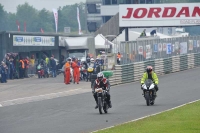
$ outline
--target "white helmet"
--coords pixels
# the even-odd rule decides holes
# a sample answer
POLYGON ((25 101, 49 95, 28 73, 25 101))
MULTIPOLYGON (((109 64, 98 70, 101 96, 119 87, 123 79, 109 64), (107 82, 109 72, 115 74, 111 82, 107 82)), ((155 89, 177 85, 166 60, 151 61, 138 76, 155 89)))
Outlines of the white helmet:
POLYGON ((97 79, 100 81, 102 81, 104 77, 104 74, 101 72, 100 71, 97 75, 97 79))
POLYGON ((94 62, 94 58, 92 58, 91 57, 90 62, 94 62))

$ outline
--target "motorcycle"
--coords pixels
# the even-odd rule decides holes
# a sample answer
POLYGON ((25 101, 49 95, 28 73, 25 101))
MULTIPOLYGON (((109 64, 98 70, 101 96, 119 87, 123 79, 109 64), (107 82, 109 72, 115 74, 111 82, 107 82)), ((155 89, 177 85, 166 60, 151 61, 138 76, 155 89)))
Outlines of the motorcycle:
POLYGON ((144 93, 144 97, 146 101, 147 106, 151 105, 155 105, 154 104, 156 96, 155 94, 156 92, 155 87, 154 89, 155 86, 152 80, 150 79, 149 79, 145 82, 146 83, 142 85, 142 86, 144 93))
POLYGON ((91 76, 93 72, 94 74, 95 69, 93 68, 94 66, 94 64, 90 64, 90 65, 87 70, 88 75, 87 76, 87 82, 89 78, 89 81, 91 81, 91 76))
POLYGON ((43 73, 45 73, 43 68, 41 67, 42 68, 38 68, 37 74, 38 72, 38 78, 46 77, 45 76, 45 74, 43 73))
POLYGON ((44 66, 40 64, 37 66, 37 70, 38 78, 49 78, 50 72, 49 68, 44 66))
POLYGON ((102 107, 104 111, 104 113, 108 113, 108 107, 109 109, 108 104, 106 100, 107 99, 106 94, 106 90, 101 89, 103 88, 98 88, 96 89, 95 90, 96 94, 97 92, 98 101, 98 105, 99 113, 102 114, 102 107))

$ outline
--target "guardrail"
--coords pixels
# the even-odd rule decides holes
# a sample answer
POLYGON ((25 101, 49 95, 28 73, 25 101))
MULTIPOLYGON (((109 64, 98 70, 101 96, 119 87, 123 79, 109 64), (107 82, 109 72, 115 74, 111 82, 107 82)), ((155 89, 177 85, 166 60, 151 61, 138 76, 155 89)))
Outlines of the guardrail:
POLYGON ((144 72, 146 67, 149 65, 153 66, 154 71, 158 74, 156 75, 161 75, 165 74, 172 73, 189 69, 200 66, 200 53, 191 53, 193 54, 179 55, 161 59, 157 59, 148 61, 132 63, 132 64, 121 65, 117 65, 116 64, 115 69, 113 72, 113 76, 109 78, 110 83, 111 85, 115 85, 133 82, 135 81, 139 81, 141 78, 144 72))

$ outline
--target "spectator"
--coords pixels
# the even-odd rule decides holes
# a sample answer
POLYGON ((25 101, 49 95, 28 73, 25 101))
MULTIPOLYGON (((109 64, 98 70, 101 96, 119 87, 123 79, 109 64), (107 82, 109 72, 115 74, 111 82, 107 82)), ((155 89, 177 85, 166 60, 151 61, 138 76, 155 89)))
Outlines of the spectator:
POLYGON ((34 73, 35 68, 34 70, 35 64, 35 58, 33 54, 29 60, 30 64, 30 70, 31 74, 35 74, 34 73))
POLYGON ((149 35, 154 36, 154 34, 158 34, 156 33, 156 29, 153 30, 149 33, 151 34, 149 35))
POLYGON ((48 57, 45 55, 45 62, 47 67, 51 66, 50 65, 50 62, 48 57))
POLYGON ((13 76, 15 68, 13 61, 13 58, 10 58, 9 62, 10 60, 10 79, 13 79, 13 76))
POLYGON ((1 76, 1 83, 7 83, 7 79, 6 81, 7 77, 6 79, 7 73, 7 69, 6 71, 7 67, 5 63, 5 62, 2 61, 0 68, 1 72, 0 70, 1 76))
POLYGON ((120 65, 121 60, 121 56, 120 52, 118 52, 117 57, 117 64, 120 65))
POLYGON ((29 64, 29 57, 25 57, 27 58, 24 58, 24 61, 23 59, 25 67, 24 70, 24 77, 27 78, 28 78, 28 74, 29 64))
POLYGON ((19 64, 19 78, 23 79, 24 77, 24 70, 25 66, 23 60, 23 59, 24 58, 20 57, 19 64))
POLYGON ((146 37, 146 29, 144 29, 140 36, 141 37, 146 37))
POLYGON ((56 60, 55 62, 54 57, 51 57, 50 65, 52 70, 52 76, 55 77, 56 77, 56 60))
POLYGON ((6 63, 5 61, 7 68, 7 70, 6 79, 10 79, 10 61, 9 60, 10 58, 7 54, 6 59, 6 63))
POLYGON ((88 55, 86 57, 86 61, 89 66, 90 63, 90 58, 91 60, 90 55, 88 52, 88 55))

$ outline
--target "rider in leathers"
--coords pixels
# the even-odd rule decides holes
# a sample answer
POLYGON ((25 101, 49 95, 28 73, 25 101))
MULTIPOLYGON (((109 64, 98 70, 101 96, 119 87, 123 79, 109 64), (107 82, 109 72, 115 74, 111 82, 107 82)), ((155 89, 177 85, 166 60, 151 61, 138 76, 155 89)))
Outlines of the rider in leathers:
POLYGON ((102 72, 101 72, 97 74, 97 78, 94 82, 92 89, 92 91, 94 98, 96 102, 95 110, 96 109, 98 108, 98 102, 97 93, 95 91, 96 88, 102 88, 103 90, 107 90, 106 94, 107 100, 107 102, 110 109, 112 107, 110 99, 110 92, 109 94, 110 89, 110 85, 109 81, 105 78, 102 72))

